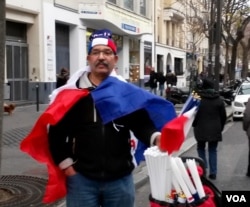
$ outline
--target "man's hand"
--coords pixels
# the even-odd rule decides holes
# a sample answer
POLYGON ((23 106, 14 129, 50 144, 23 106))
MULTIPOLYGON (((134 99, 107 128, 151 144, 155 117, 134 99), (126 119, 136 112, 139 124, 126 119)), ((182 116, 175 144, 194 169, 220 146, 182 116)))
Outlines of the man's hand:
POLYGON ((159 150, 163 152, 165 152, 165 150, 161 149, 160 144, 161 135, 157 135, 159 136, 156 136, 154 143, 154 145, 158 146, 159 150))
POLYGON ((78 173, 74 170, 73 166, 71 166, 65 169, 64 170, 65 175, 68 176, 72 176, 78 173))
POLYGON ((154 141, 154 145, 158 146, 159 150, 160 148, 160 141, 161 135, 160 135, 156 136, 156 137, 154 141))

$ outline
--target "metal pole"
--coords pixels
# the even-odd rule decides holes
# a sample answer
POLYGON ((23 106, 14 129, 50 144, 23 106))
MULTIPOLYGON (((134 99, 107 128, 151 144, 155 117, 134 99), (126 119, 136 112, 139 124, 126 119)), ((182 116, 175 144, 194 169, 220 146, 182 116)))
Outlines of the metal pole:
POLYGON ((36 109, 38 113, 39 111, 39 83, 36 83, 36 109))
POLYGON ((153 40, 152 45, 152 67, 156 68, 154 69, 157 70, 156 65, 157 67, 156 60, 157 62, 156 58, 157 60, 156 53, 156 25, 157 27, 156 22, 156 16, 155 18, 156 12, 156 0, 153 0, 152 15, 153 30, 152 39, 153 40))
POLYGON ((214 70, 215 76, 215 89, 219 90, 219 74, 221 66, 220 63, 220 53, 221 35, 221 16, 222 4, 222 0, 217 0, 217 5, 216 3, 217 11, 216 29, 215 44, 215 66, 214 70))

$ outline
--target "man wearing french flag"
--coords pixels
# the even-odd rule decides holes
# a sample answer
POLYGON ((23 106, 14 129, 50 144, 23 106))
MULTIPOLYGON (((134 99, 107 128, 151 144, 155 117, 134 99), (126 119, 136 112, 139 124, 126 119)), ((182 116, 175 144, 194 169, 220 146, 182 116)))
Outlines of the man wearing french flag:
POLYGON ((116 46, 112 38, 112 33, 107 29, 94 32, 90 37, 87 59, 89 65, 86 69, 78 71, 68 80, 67 84, 53 91, 50 97, 51 102, 49 106, 39 118, 30 133, 21 143, 21 150, 29 154, 36 160, 47 164, 48 172, 48 182, 43 202, 48 203, 66 196, 67 207, 94 207, 98 206, 105 207, 133 207, 135 193, 132 172, 134 168, 133 159, 131 153, 131 132, 147 147, 154 145, 159 143, 162 127, 168 122, 176 117, 175 110, 173 104, 132 84, 118 79, 113 72, 118 60, 116 46))

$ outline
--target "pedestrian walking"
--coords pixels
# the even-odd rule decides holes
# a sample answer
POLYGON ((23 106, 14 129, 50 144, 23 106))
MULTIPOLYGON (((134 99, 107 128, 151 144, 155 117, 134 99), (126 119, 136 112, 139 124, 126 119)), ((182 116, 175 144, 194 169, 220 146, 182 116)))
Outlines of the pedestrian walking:
POLYGON ((45 200, 47 202, 66 196, 67 207, 134 207, 135 192, 132 172, 134 168, 133 159, 131 153, 130 130, 146 146, 159 145, 160 131, 164 124, 176 116, 174 107, 171 103, 144 90, 130 83, 118 79, 115 74, 114 69, 118 59, 116 46, 113 40, 111 31, 106 29, 96 31, 90 36, 90 40, 87 58, 89 65, 85 70, 80 70, 73 74, 66 84, 52 92, 50 105, 37 122, 32 131, 21 144, 21 149, 40 161, 46 162, 49 170, 49 177, 45 200))
POLYGON ((226 121, 226 113, 225 106, 223 101, 220 97, 218 92, 215 91, 213 81, 208 79, 204 79, 202 83, 201 89, 199 93, 201 100, 197 113, 192 125, 194 130, 194 135, 197 142, 197 148, 198 156, 203 159, 207 169, 209 166, 209 179, 216 179, 217 171, 217 150, 218 142, 222 141, 222 132, 224 128, 226 121), (206 143, 208 146, 208 163, 207 160, 207 156, 206 143))
POLYGON ((57 74, 56 87, 57 88, 58 88, 66 84, 69 78, 69 70, 67 68, 63 67, 63 69, 62 67, 59 74, 57 74))
POLYGON ((155 93, 153 94, 157 94, 157 73, 155 71, 154 67, 151 67, 151 70, 149 78, 149 82, 150 92, 155 93))
POLYGON ((165 77, 166 79, 167 85, 174 86, 178 85, 177 84, 177 76, 170 70, 168 70, 165 77))
POLYGON ((157 73, 157 80, 159 84, 160 97, 161 96, 163 96, 164 86, 166 80, 162 72, 158 72, 160 73, 157 73))
POLYGON ((248 150, 249 148, 248 157, 248 165, 247 169, 246 176, 250 177, 250 99, 248 99, 248 101, 246 105, 246 108, 244 112, 243 119, 243 130, 247 132, 246 133, 248 138, 248 150))

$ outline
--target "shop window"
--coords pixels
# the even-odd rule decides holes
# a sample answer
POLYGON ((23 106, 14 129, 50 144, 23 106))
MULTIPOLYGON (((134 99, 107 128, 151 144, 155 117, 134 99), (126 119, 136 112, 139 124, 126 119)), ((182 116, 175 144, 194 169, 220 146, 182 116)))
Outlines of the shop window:
POLYGON ((130 64, 129 71, 129 76, 130 82, 131 82, 135 83, 139 81, 140 73, 140 68, 139 70, 140 62, 139 44, 139 40, 137 39, 130 39, 129 42, 129 60, 130 64))
POLYGON ((139 76, 140 72, 139 68, 139 64, 130 64, 130 69, 129 76, 130 82, 137 83, 139 80, 139 76))
POLYGON ((144 75, 149 75, 151 70, 152 62, 151 63, 152 59, 152 43, 150 42, 145 41, 144 44, 144 75))

